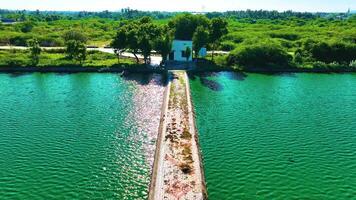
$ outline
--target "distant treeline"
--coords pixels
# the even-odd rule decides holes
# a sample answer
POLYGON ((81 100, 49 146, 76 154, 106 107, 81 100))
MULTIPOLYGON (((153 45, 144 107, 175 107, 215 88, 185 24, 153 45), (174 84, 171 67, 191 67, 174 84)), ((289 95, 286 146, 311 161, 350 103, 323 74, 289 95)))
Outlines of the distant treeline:
POLYGON ((136 19, 141 18, 145 16, 148 16, 154 19, 164 19, 169 18, 179 13, 177 12, 170 12, 148 11, 143 11, 135 10, 128 8, 126 8, 116 12, 104 11, 99 12, 77 11, 41 11, 37 10, 35 11, 19 10, 13 11, 15 10, 8 10, 0 9, 0 17, 7 19, 11 19, 17 21, 24 21, 28 20, 37 21, 52 21, 65 19, 69 19, 77 20, 75 19, 95 18, 112 19, 116 20, 125 19, 136 19))
MULTIPOLYGON (((165 19, 170 18, 174 16, 184 12, 173 12, 151 11, 141 11, 128 8, 125 8, 118 11, 113 12, 109 11, 94 12, 82 11, 44 11, 10 10, 0 9, 0 17, 4 19, 10 19, 16 21, 24 21, 28 20, 43 21, 52 21, 64 19, 73 19, 94 18, 115 19, 113 20, 126 19, 137 19, 146 16, 150 17, 154 19, 165 19)), ((294 17, 295 18, 309 19, 318 18, 323 18, 340 19, 349 17, 351 15, 349 12, 341 13, 316 13, 304 12, 284 11, 284 12, 260 10, 247 10, 245 11, 236 11, 218 12, 214 12, 198 13, 206 15, 209 18, 214 18, 218 17, 238 19, 244 19, 248 18, 253 19, 286 19, 294 17)))

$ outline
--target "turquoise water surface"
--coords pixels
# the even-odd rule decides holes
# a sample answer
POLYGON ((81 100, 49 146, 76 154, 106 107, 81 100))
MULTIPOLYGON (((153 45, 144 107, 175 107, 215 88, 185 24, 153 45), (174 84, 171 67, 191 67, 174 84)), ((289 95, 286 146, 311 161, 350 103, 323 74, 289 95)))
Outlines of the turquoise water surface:
POLYGON ((197 117, 197 123, 204 162, 204 166, 209 196, 210 200, 267 199, 279 199, 283 200, 296 199, 325 200, 330 199, 345 200, 356 199, 356 74, 299 74, 277 75, 215 73, 191 77, 192 96, 197 117))
POLYGON ((164 88, 160 82, 160 76, 156 75, 121 77, 116 74, 41 74, 36 73, 20 75, 0 74, 0 199, 146 199, 149 182, 157 132, 162 98, 164 88))

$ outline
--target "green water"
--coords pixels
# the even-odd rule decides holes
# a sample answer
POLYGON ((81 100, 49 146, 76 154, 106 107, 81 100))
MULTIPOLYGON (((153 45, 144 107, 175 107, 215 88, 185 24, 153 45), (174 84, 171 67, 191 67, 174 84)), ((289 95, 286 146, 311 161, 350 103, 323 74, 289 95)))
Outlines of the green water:
POLYGON ((325 200, 330 199, 345 200, 356 199, 356 74, 311 74, 271 75, 220 73, 209 75, 192 77, 191 82, 192 95, 194 103, 208 189, 209 199, 213 200, 264 199, 279 199, 283 200, 296 199, 325 200))
POLYGON ((158 125, 163 88, 157 75, 139 76, 132 76, 125 79, 115 74, 74 74, 70 75, 50 74, 37 74, 17 75, 0 74, 0 199, 129 199, 146 199, 158 125))

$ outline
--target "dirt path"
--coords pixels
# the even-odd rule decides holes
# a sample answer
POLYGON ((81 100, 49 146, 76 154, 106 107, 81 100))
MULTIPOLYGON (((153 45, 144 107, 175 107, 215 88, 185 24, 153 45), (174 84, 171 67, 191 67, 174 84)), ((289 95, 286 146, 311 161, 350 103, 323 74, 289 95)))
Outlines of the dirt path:
POLYGON ((189 199, 194 200, 205 199, 207 198, 198 142, 197 132, 196 134, 193 112, 190 97, 189 84, 187 74, 183 71, 172 71, 170 84, 167 86, 166 101, 163 110, 163 114, 161 130, 158 140, 154 166, 151 183, 149 199, 152 200, 170 199, 175 200, 189 199))

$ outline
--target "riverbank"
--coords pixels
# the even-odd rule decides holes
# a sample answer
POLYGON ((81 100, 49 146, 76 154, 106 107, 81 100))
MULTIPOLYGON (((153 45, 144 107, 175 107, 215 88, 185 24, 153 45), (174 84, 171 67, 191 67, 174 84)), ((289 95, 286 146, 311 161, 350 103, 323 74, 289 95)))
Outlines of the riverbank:
POLYGON ((162 116, 159 134, 157 143, 154 166, 152 174, 149 196, 149 200, 168 199, 207 199, 204 177, 198 141, 198 136, 196 131, 189 89, 188 78, 185 72, 181 71, 175 71, 170 75, 171 79, 168 85, 162 110, 162 116))
POLYGON ((323 66, 311 66, 311 64, 308 64, 307 67, 299 66, 285 66, 267 65, 263 67, 239 66, 229 66, 224 63, 218 58, 216 62, 212 62, 211 60, 205 60, 197 62, 196 67, 190 71, 194 73, 211 72, 218 72, 225 71, 236 72, 259 73, 265 74, 286 73, 352 73, 356 72, 356 67, 344 66, 339 65, 335 67, 332 64, 323 66))
MULTIPOLYGON (((91 49, 87 54, 87 59, 82 63, 67 59, 65 56, 64 49, 54 48, 46 48, 40 56, 39 62, 36 67, 32 63, 28 53, 23 46, 23 49, 4 49, 0 50, 0 72, 10 73, 41 72, 43 73, 48 72, 69 73, 82 72, 120 72, 125 71, 146 73, 155 72, 162 72, 166 70, 158 65, 162 59, 157 56, 153 56, 153 63, 154 67, 147 66, 143 64, 137 64, 135 60, 130 53, 124 53, 118 62, 118 58, 113 54, 112 49, 91 49)), ((335 66, 331 65, 315 67, 294 67, 290 66, 282 67, 275 66, 257 67, 243 67, 229 66, 221 62, 221 58, 217 57, 215 62, 207 60, 200 60, 196 63, 192 63, 194 67, 190 67, 188 71, 197 72, 210 72, 231 71, 240 72, 263 73, 343 73, 356 72, 356 67, 342 66, 335 66)), ((167 64, 167 68, 172 70, 182 68, 175 64, 167 64)))
POLYGON ((92 73, 90 72, 97 73, 120 73, 124 72, 141 73, 161 73, 165 72, 165 70, 158 68, 155 69, 149 68, 143 65, 139 65, 129 66, 121 65, 123 66, 105 67, 93 67, 71 66, 66 66, 38 67, 0 67, 0 73, 31 73, 35 72, 46 73, 76 73, 85 72, 92 73))
MULTIPOLYGON (((35 72, 48 73, 78 73, 82 72, 95 73, 119 73, 123 72, 148 73, 163 73, 167 70, 163 68, 150 68, 145 65, 141 64, 117 64, 112 66, 94 66, 86 67, 79 65, 52 66, 43 66, 39 67, 27 66, 23 67, 15 66, 0 66, 0 73, 31 73, 35 72)), ((287 68, 283 69, 267 69, 263 68, 245 69, 236 69, 225 67, 220 68, 198 68, 187 70, 190 73, 218 72, 224 72, 222 71, 233 72, 237 72, 256 73, 267 74, 290 73, 356 73, 356 69, 349 69, 345 68, 341 69, 326 69, 304 68, 297 68, 291 69, 287 68)))

